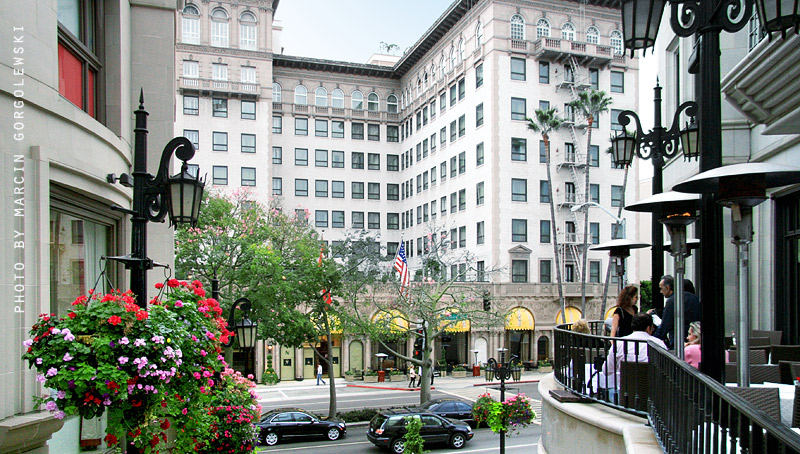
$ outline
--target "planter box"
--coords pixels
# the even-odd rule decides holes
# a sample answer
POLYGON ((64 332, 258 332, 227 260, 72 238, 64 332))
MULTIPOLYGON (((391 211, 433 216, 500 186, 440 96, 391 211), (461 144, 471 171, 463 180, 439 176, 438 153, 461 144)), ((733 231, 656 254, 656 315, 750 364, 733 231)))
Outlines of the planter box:
POLYGON ((345 380, 348 381, 355 381, 355 375, 347 374, 345 374, 345 380))
POLYGON ((364 382, 367 383, 377 383, 378 381, 378 377, 377 375, 371 376, 366 376, 365 374, 364 378, 364 382))
POLYGON ((466 378, 466 371, 455 371, 455 370, 451 372, 451 376, 454 378, 466 378))
POLYGON ((539 366, 538 368, 538 372, 541 373, 548 373, 552 372, 553 368, 552 366, 539 366))
POLYGON ((407 379, 406 375, 390 375, 391 381, 392 382, 403 382, 407 381, 407 379))

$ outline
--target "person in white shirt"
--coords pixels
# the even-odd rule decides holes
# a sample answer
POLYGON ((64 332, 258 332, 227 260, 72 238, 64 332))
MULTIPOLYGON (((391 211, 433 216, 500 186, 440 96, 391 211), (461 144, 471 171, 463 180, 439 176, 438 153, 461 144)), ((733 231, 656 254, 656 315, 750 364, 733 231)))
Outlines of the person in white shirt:
POLYGON ((317 367, 317 375, 316 373, 317 379, 317 385, 319 385, 321 381, 324 386, 327 383, 322 379, 323 369, 321 362, 317 367))
POLYGON ((656 328, 653 322, 652 316, 648 313, 640 312, 634 316, 631 324, 633 332, 628 335, 615 340, 609 352, 608 358, 605 362, 602 368, 602 373, 607 376, 606 382, 615 388, 619 389, 621 365, 623 361, 644 363, 648 362, 648 348, 647 341, 651 341, 655 344, 665 349, 667 348, 663 341, 653 336, 656 328), (610 375, 615 375, 612 377, 608 377, 610 375))

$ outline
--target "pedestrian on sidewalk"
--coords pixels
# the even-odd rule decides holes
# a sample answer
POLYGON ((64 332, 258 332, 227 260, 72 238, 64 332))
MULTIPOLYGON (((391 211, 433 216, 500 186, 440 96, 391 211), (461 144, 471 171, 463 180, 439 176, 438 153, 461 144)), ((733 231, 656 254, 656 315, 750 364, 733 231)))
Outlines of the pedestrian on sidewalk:
POLYGON ((320 380, 324 386, 327 383, 322 379, 323 369, 321 363, 319 363, 317 367, 317 375, 316 373, 317 381, 317 385, 320 385, 320 380))
POLYGON ((415 383, 417 376, 416 371, 415 373, 415 368, 413 365, 410 367, 409 374, 410 380, 408 388, 414 388, 415 383))

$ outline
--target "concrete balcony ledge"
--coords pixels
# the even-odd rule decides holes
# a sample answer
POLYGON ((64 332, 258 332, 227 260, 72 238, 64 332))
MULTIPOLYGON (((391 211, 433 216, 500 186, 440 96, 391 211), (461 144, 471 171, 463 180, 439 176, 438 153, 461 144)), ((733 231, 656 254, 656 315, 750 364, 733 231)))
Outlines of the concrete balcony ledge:
POLYGON ((22 452, 39 453, 48 453, 45 443, 51 438, 52 434, 62 428, 64 421, 56 418, 49 412, 34 412, 13 416, 0 421, 0 453, 18 453, 22 452))
POLYGON ((550 390, 563 390, 555 381, 552 373, 540 380, 538 389, 542 399, 542 437, 538 445, 538 454, 570 454, 574 453, 589 454, 617 453, 640 454, 659 454, 663 453, 646 419, 622 412, 598 403, 561 403, 550 396, 550 390))

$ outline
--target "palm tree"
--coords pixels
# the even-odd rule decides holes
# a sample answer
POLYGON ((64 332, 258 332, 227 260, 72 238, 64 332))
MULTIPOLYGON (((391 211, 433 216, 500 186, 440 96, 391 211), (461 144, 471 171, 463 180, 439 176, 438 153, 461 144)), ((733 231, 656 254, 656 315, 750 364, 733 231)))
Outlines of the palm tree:
POLYGON ((558 237, 556 233, 556 227, 555 206, 553 190, 553 182, 551 174, 550 149, 549 135, 551 131, 559 129, 565 120, 559 116, 556 108, 542 110, 538 108, 535 112, 535 119, 527 118, 528 124, 528 129, 541 133, 544 141, 545 147, 547 178, 549 193, 549 201, 551 224, 551 228, 555 262, 559 300, 562 310, 562 322, 566 323, 565 315, 566 311, 562 285, 561 266, 558 251, 558 237))
MULTIPOLYGON (((589 181, 590 157, 591 155, 589 151, 591 146, 592 128, 595 117, 608 110, 613 101, 604 91, 598 91, 593 89, 589 89, 578 93, 578 98, 570 103, 572 107, 580 111, 587 120, 588 124, 587 144, 586 151, 585 184, 584 204, 589 200, 589 191, 590 185, 589 181)), ((581 287, 581 313, 586 314, 586 272, 588 257, 588 243, 589 211, 588 206, 584 206, 584 222, 582 256, 581 287)))

